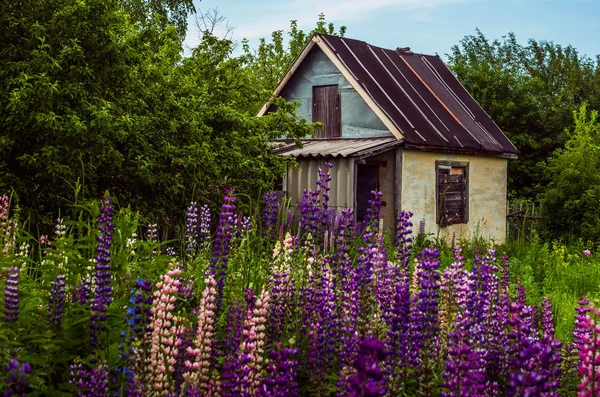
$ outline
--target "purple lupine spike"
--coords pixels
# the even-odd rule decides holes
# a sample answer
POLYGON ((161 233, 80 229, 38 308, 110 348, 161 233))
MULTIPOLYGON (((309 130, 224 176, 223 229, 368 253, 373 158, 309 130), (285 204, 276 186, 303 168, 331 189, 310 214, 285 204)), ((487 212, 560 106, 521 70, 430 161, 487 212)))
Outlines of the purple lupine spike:
POLYGON ((88 274, 87 276, 78 282, 73 289, 72 300, 73 303, 79 303, 85 306, 89 303, 91 295, 91 289, 92 283, 88 274))
POLYGON ((542 307, 542 317, 541 321, 542 335, 545 338, 554 338, 554 334, 555 330, 554 329, 552 308, 551 299, 550 297, 544 297, 541 305, 542 307))
POLYGON ((448 358, 445 363, 446 370, 443 375, 444 381, 443 386, 445 390, 442 394, 443 397, 472 397, 486 395, 491 395, 485 392, 487 388, 486 369, 486 350, 479 347, 473 337, 475 333, 472 326, 472 321, 466 311, 465 315, 459 313, 456 318, 456 327, 447 335, 448 345, 448 358))
POLYGON ((395 289, 393 299, 393 305, 391 314, 388 324, 389 329, 388 334, 388 354, 385 367, 388 380, 392 390, 399 386, 399 383, 404 376, 404 371, 407 365, 409 336, 408 333, 409 329, 410 299, 410 288, 408 279, 404 279, 403 281, 395 285, 395 289))
POLYGON ((412 228, 413 224, 410 220, 413 215, 413 212, 402 210, 396 221, 396 228, 395 243, 396 249, 395 260, 400 264, 403 271, 407 271, 409 267, 410 254, 411 252, 413 239, 412 238, 412 228))
POLYGON ((50 322, 55 324, 59 328, 61 324, 65 300, 65 277, 64 273, 56 276, 55 280, 51 284, 51 288, 48 309, 48 315, 50 322))
POLYGON ((376 278, 375 289, 375 295, 383 318, 388 324, 392 315, 394 288, 396 277, 397 270, 392 263, 389 263, 387 257, 387 252, 384 245, 383 237, 381 236, 377 238, 375 246, 372 248, 373 266, 373 272, 376 278))
POLYGON ((156 224, 151 224, 147 226, 146 234, 146 238, 148 242, 158 242, 159 235, 158 232, 158 225, 156 224))
POLYGON ((200 250, 207 251, 210 247, 210 241, 211 219, 211 212, 209 207, 205 204, 200 208, 199 217, 198 234, 199 246, 200 250))
POLYGON ((241 365, 239 357, 243 323, 243 317, 242 308, 239 303, 234 302, 229 308, 228 321, 228 326, 225 333, 226 337, 223 344, 222 355, 225 359, 221 371, 221 395, 224 397, 233 397, 238 395, 241 387, 240 381, 241 373, 241 365))
POLYGON ((356 373, 348 378, 347 396, 352 397, 372 397, 383 396, 386 394, 384 374, 379 365, 385 358, 387 354, 384 344, 375 338, 368 338, 363 340, 359 344, 359 350, 353 364, 356 373))
POLYGON ((186 246, 186 254, 193 257, 196 252, 198 248, 198 240, 199 236, 198 225, 198 206, 196 202, 191 202, 186 211, 186 230, 185 234, 186 246))
POLYGON ((112 243, 112 233, 113 229, 112 220, 112 202, 108 194, 101 200, 99 235, 97 238, 98 244, 96 250, 96 263, 94 276, 95 280, 94 299, 91 307, 92 311, 91 315, 90 334, 91 339, 90 343, 92 347, 98 346, 98 333, 105 330, 106 312, 108 307, 112 301, 112 289, 110 285, 111 276, 110 271, 110 250, 112 243))
POLYGON ((440 329, 439 327, 438 308, 438 293, 440 286, 438 270, 440 264, 438 260, 439 254, 438 249, 425 249, 422 253, 421 269, 417 273, 418 287, 419 293, 413 298, 414 302, 411 306, 409 319, 410 323, 410 343, 409 348, 411 364, 416 367, 422 352, 432 356, 437 356, 437 340, 440 329))
POLYGON ((6 377, 3 382, 7 387, 1 396, 14 396, 25 397, 29 389, 29 384, 27 380, 27 375, 31 374, 32 370, 29 363, 21 363, 16 359, 12 358, 4 369, 6 377))
POLYGON ((19 317, 19 278, 19 268, 15 266, 7 268, 6 284, 4 294, 4 322, 17 322, 19 317))
POLYGON ((234 230, 236 202, 236 198, 233 190, 227 190, 224 199, 219 216, 219 223, 214 241, 213 254, 209 274, 215 277, 217 284, 217 289, 216 312, 219 313, 221 307, 227 267, 234 230))
POLYGON ((513 302, 510 306, 511 316, 508 323, 512 330, 510 334, 508 384, 506 392, 508 397, 529 395, 552 396, 558 396, 561 357, 560 356, 560 342, 553 339, 540 340, 530 322, 532 307, 523 305, 519 302, 513 302))
POLYGON ((350 246, 352 242, 354 222, 354 211, 351 209, 342 209, 338 224, 338 233, 336 243, 337 249, 333 256, 333 273, 339 275, 340 284, 341 282, 342 286, 352 270, 352 261, 348 254, 350 251, 350 246))
POLYGON ((279 204, 276 193, 275 191, 266 193, 264 198, 265 202, 265 208, 263 211, 263 235, 268 235, 274 238, 274 234, 276 231, 279 209, 279 204))
POLYGON ((267 374, 260 387, 257 391, 257 396, 262 397, 285 397, 298 395, 297 375, 296 370, 298 363, 294 358, 298 353, 298 349, 292 348, 283 348, 280 344, 276 344, 268 355, 270 363, 266 368, 267 374))
POLYGON ((338 313, 336 312, 337 300, 337 295, 334 287, 333 274, 330 268, 330 260, 328 256, 323 259, 319 280, 316 287, 314 304, 316 316, 313 316, 312 333, 309 337, 309 371, 315 380, 316 389, 321 391, 328 390, 329 386, 329 381, 318 374, 331 373, 334 369, 334 364, 338 347, 337 342, 340 337, 339 331, 340 321, 338 313))
POLYGON ((83 368, 82 364, 70 366, 70 383, 74 385, 78 388, 77 397, 109 397, 108 384, 108 367, 105 365, 100 365, 89 370, 83 368))

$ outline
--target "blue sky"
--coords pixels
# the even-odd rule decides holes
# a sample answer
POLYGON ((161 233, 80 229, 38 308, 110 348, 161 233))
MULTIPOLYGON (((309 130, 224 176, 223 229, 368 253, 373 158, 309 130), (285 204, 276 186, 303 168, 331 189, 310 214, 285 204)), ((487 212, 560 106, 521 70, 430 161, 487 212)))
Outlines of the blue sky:
MULTIPOLYGON (((232 37, 235 42, 247 37, 253 45, 259 37, 269 36, 273 30, 288 29, 290 20, 295 19, 304 30, 312 30, 320 12, 325 13, 328 21, 347 26, 347 37, 363 40, 382 47, 391 48, 408 46, 417 52, 444 55, 466 35, 473 34, 478 27, 489 39, 500 38, 510 32, 514 32, 518 40, 524 43, 530 38, 538 40, 549 40, 562 45, 572 44, 580 53, 593 57, 600 53, 600 0, 347 0, 343 1, 303 0, 205 0, 196 2, 196 9, 205 12, 216 8, 233 29, 232 37)), ((186 43, 191 47, 197 41, 197 30, 191 22, 186 43)), ((222 35, 225 28, 224 22, 215 32, 222 35)))

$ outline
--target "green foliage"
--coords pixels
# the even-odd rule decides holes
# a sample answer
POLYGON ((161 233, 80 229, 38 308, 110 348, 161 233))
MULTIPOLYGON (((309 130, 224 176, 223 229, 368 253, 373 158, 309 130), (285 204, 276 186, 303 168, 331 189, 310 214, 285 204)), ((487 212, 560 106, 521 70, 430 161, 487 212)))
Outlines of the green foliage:
MULTIPOLYGON (((287 162, 271 153, 268 142, 276 137, 296 138, 310 134, 314 129, 295 115, 295 105, 278 101, 278 112, 259 119, 249 112, 256 90, 242 60, 232 56, 232 43, 205 33, 202 41, 189 58, 182 59, 181 40, 177 28, 167 24, 145 24, 130 16, 118 0, 33 0, 23 4, 11 2, 2 4, 0 23, 11 28, 0 31, 0 130, 0 186, 14 190, 23 209, 31 213, 36 224, 45 219, 47 225, 52 214, 80 200, 100 197, 108 189, 124 207, 129 205, 156 219, 176 219, 190 199, 211 203, 220 199, 224 186, 243 191, 255 198, 283 172, 287 162)), ((153 3, 169 9, 185 2, 153 3)))
POLYGON ((548 162, 546 171, 551 181, 543 197, 544 210, 548 214, 546 222, 550 235, 554 237, 580 237, 585 240, 600 241, 600 207, 598 203, 600 199, 600 124, 597 119, 597 111, 588 111, 584 104, 578 111, 574 112, 575 130, 568 135, 568 139, 563 148, 557 150, 548 162))
POLYGON ((450 66, 461 82, 521 152, 518 160, 509 161, 509 189, 519 197, 524 196, 532 198, 542 189, 545 183, 543 169, 537 165, 548 158, 554 150, 562 146, 566 139, 564 131, 574 129, 572 114, 584 101, 593 109, 600 109, 600 75, 597 63, 581 55, 572 46, 562 46, 552 42, 529 40, 526 45, 518 43, 514 34, 510 33, 501 40, 490 41, 480 30, 473 35, 469 35, 462 39, 459 45, 454 46, 448 56, 450 66))

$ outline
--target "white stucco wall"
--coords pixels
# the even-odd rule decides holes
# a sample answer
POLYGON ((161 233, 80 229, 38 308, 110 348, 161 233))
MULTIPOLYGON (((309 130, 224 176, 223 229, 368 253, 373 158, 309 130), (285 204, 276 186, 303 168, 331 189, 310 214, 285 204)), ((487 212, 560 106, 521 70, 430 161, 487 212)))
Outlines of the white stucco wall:
POLYGON ((402 149, 402 176, 401 209, 413 211, 414 215, 413 220, 415 233, 418 229, 420 220, 425 218, 426 232, 437 236, 451 238, 452 234, 456 233, 457 238, 472 238, 476 236, 482 236, 497 243, 504 243, 506 236, 507 159, 480 156, 458 155, 402 149), (468 187, 469 191, 469 223, 440 227, 436 222, 436 160, 460 161, 469 163, 468 187))

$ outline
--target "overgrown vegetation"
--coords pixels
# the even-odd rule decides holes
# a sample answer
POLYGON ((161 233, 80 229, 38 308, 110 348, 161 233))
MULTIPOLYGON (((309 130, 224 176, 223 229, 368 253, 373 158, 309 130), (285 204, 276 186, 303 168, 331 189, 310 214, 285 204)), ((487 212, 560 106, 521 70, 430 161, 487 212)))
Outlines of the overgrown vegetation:
POLYGON ((407 395, 532 395, 542 391, 568 396, 593 387, 593 368, 588 361, 597 359, 599 350, 589 339, 599 313, 578 295, 599 296, 600 266, 596 256, 582 250, 571 253, 562 245, 549 246, 536 241, 511 259, 484 247, 484 241, 437 241, 438 250, 426 236, 413 236, 411 214, 403 212, 397 221, 397 236, 386 242, 378 227, 379 193, 374 195, 366 223, 354 226, 352 210, 332 211, 327 207, 328 175, 322 173, 317 190, 306 195, 296 217, 272 194, 267 195, 261 211, 240 212, 234 191, 226 194, 214 235, 210 230, 211 216, 209 208, 192 203, 187 209, 179 240, 163 240, 163 229, 151 224, 144 227, 142 216, 126 208, 116 212, 108 194, 100 202, 78 207, 77 218, 56 220, 54 236, 31 236, 21 227, 18 213, 11 212, 8 196, 0 197, 0 266, 4 275, 4 315, 0 324, 0 361, 7 367, 0 389, 6 395, 212 395, 360 396, 407 395), (584 321, 587 311, 591 322, 584 321))

